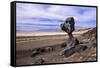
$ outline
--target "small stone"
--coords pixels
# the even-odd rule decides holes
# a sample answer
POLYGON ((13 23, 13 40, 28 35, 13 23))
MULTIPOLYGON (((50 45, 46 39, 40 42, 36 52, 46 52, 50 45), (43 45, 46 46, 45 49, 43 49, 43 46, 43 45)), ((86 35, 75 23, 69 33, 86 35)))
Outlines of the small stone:
POLYGON ((38 48, 37 50, 39 53, 44 52, 45 52, 45 48, 38 48))
POLYGON ((35 62, 35 64, 43 64, 45 62, 43 58, 38 58, 35 62))
POLYGON ((31 57, 33 57, 37 55, 38 54, 40 53, 36 50, 35 49, 32 53, 31 57))
POLYGON ((51 47, 46 47, 45 50, 48 51, 53 51, 53 48, 51 47))

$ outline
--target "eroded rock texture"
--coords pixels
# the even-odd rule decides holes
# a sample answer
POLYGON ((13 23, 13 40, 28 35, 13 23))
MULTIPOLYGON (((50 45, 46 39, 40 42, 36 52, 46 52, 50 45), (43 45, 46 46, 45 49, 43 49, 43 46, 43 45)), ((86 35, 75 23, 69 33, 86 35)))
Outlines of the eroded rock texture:
MULTIPOLYGON (((66 42, 66 48, 61 51, 60 55, 66 55, 66 52, 68 51, 69 52, 69 49, 73 48, 77 45, 79 44, 79 40, 73 36, 72 32, 75 30, 75 22, 73 17, 69 17, 69 19, 68 17, 62 25, 61 23, 61 29, 67 33, 69 37, 67 41, 69 42, 66 42)), ((68 54, 72 54, 74 52, 73 50, 71 51, 72 53, 67 53, 68 54)))

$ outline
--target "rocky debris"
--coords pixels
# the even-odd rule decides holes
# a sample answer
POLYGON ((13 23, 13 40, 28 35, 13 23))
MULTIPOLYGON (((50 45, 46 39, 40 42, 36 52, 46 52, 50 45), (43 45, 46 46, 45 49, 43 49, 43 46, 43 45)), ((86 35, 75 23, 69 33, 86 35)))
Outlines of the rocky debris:
POLYGON ((94 48, 96 47, 97 43, 95 42, 93 42, 92 45, 94 48))
POLYGON ((70 55, 74 53, 75 51, 72 50, 78 46, 75 46, 79 44, 79 43, 78 39, 74 37, 67 43, 60 46, 65 46, 65 48, 61 51, 59 55, 65 55, 65 53, 66 51, 68 55, 70 55), (70 51, 70 52, 69 53, 69 51, 70 51))
POLYGON ((51 47, 45 47, 43 48, 38 48, 33 50, 31 57, 33 57, 39 54, 41 54, 45 52, 49 52, 55 50, 51 47))
POLYGON ((34 60, 34 64, 43 64, 51 62, 50 63, 57 62, 61 63, 59 62, 72 62, 87 61, 96 61, 97 60, 96 55, 97 57, 96 52, 96 43, 97 45, 96 40, 95 35, 96 37, 95 33, 96 35, 96 30, 94 31, 94 29, 89 31, 85 33, 84 32, 84 36, 82 35, 78 38, 80 41, 80 43, 77 39, 73 41, 76 43, 75 46, 76 47, 68 48, 67 47, 66 42, 62 43, 61 44, 61 45, 54 46, 50 46, 36 49, 37 50, 33 51, 33 56, 36 55, 38 55, 36 57, 32 57, 32 58, 36 58, 36 60, 34 60), (37 58, 39 57, 41 57, 39 56, 44 57, 47 59, 41 58, 37 58), (95 34, 90 34, 93 33, 95 34), (93 32, 91 32, 92 30, 93 32))
POLYGON ((91 40, 95 39, 96 41, 96 28, 97 27, 93 28, 87 32, 82 35, 84 37, 88 39, 92 39, 91 40))
POLYGON ((89 47, 85 46, 79 45, 78 46, 70 48, 71 49, 67 49, 63 52, 62 52, 65 57, 68 57, 72 55, 77 52, 79 53, 84 51, 89 47))
POLYGON ((85 54, 83 51, 83 56, 82 60, 85 61, 96 61, 97 60, 96 55, 97 57, 96 52, 97 43, 96 40, 97 42, 96 35, 97 35, 96 32, 96 28, 92 28, 92 29, 82 35, 81 37, 83 37, 83 41, 82 39, 83 43, 83 44, 87 44, 88 48, 88 50, 87 48, 85 54))
POLYGON ((92 29, 87 32, 81 35, 81 38, 83 38, 81 42, 79 43, 82 44, 88 44, 88 42, 91 46, 92 48, 92 44, 95 48, 97 43, 97 39, 96 35, 97 37, 96 31, 96 27, 94 28, 90 28, 92 29))
POLYGON ((79 46, 75 48, 75 51, 79 53, 80 53, 86 50, 88 47, 84 45, 79 45, 79 46))
POLYGON ((79 41, 76 37, 75 39, 75 45, 78 45, 79 43, 79 41))
POLYGON ((31 57, 33 57, 39 54, 40 53, 36 50, 33 50, 31 57))
POLYGON ((90 43, 88 41, 84 39, 85 40, 80 41, 80 44, 85 44, 90 43))
POLYGON ((36 50, 40 53, 45 52, 45 48, 39 48, 36 50))
POLYGON ((44 58, 39 58, 35 60, 34 64, 43 64, 45 62, 44 58))
POLYGON ((33 57, 45 51, 43 48, 37 48, 39 49, 34 49, 32 52, 31 58, 32 57, 33 57))
POLYGON ((46 46, 45 51, 52 51, 55 50, 51 47, 47 47, 46 46))
POLYGON ((89 48, 84 52, 82 54, 82 59, 80 60, 87 61, 96 61, 97 60, 96 56, 97 58, 96 51, 96 47, 95 49, 92 45, 91 47, 87 47, 89 48))

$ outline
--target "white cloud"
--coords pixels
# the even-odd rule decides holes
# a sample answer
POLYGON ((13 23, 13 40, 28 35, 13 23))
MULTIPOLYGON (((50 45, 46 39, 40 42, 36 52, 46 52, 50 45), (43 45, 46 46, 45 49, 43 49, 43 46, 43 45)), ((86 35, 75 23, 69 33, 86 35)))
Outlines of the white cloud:
MULTIPOLYGON (((70 16, 74 17, 77 23, 84 22, 89 22, 87 21, 95 20, 96 16, 96 12, 95 8, 87 7, 80 7, 70 6, 66 6, 52 5, 47 6, 49 5, 42 6, 44 5, 41 5, 37 4, 39 5, 35 4, 28 4, 24 3, 26 4, 17 4, 18 7, 19 6, 24 9, 20 9, 17 7, 17 23, 39 23, 37 24, 42 23, 44 22, 34 22, 33 20, 33 22, 28 18, 34 17, 38 18, 42 18, 53 19, 64 20, 68 17, 70 16), (25 19, 20 19, 23 18, 26 17, 25 19), (79 13, 82 12, 84 13, 79 13), (46 6, 48 7, 45 7, 46 6)), ((45 23, 48 24, 53 24, 49 22, 45 22, 44 25, 45 23)), ((57 24, 56 22, 55 24, 57 24)))

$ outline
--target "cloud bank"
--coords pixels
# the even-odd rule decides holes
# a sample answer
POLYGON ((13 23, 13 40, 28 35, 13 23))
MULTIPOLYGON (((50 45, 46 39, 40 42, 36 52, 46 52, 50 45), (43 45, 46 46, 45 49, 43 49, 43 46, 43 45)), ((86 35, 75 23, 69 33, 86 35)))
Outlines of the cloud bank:
POLYGON ((90 7, 74 6, 69 6, 55 5, 39 4, 35 4, 21 3, 17 3, 16 5, 16 9, 17 9, 16 13, 17 19, 16 17, 17 26, 17 30, 31 31, 35 31, 50 30, 59 30, 60 28, 60 26, 59 25, 64 22, 64 21, 67 17, 71 17, 70 16, 75 18, 75 20, 76 24, 74 25, 81 27, 96 27, 96 8, 94 7, 90 7))

